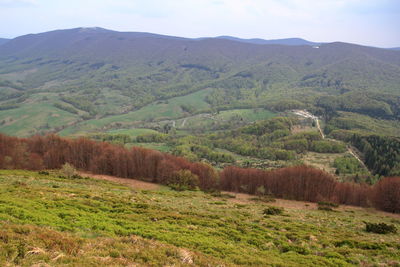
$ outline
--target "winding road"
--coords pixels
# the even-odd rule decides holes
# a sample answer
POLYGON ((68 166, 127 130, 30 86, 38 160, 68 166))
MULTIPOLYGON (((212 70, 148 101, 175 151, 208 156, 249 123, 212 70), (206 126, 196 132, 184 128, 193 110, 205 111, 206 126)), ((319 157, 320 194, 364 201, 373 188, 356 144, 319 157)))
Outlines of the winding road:
MULTIPOLYGON (((305 110, 293 110, 293 113, 299 116, 306 118, 310 118, 314 120, 316 124, 316 126, 321 135, 322 139, 325 139, 325 136, 320 126, 319 120, 317 116, 314 115, 305 110)), ((347 145, 347 149, 350 154, 359 161, 362 166, 367 170, 368 170, 367 166, 365 164, 360 158, 357 154, 354 148, 353 148, 349 145, 347 145)), ((334 139, 330 139, 328 140, 336 141, 338 141, 334 139)))

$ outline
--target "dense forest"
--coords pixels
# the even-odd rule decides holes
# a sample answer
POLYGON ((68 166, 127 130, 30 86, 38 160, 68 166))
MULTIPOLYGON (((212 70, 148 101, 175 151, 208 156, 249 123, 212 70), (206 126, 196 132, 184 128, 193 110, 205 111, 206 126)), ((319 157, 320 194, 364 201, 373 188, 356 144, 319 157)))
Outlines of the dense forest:
POLYGON ((351 139, 351 143, 356 147, 364 154, 365 158, 365 164, 376 174, 384 176, 396 176, 400 175, 400 139, 398 138, 382 136, 370 135, 372 136, 363 136, 354 134, 351 139))
POLYGON ((400 177, 394 178, 382 178, 374 187, 363 184, 337 182, 333 176, 320 170, 305 166, 297 166, 268 171, 253 169, 246 169, 235 167, 226 167, 222 172, 218 172, 211 166, 203 163, 191 162, 183 158, 152 150, 135 147, 128 149, 121 146, 102 142, 98 142, 83 138, 75 139, 64 139, 54 135, 40 136, 24 139, 0 135, 0 168, 7 169, 29 169, 36 170, 61 168, 66 162, 81 170, 90 171, 94 173, 112 175, 122 177, 140 179, 181 188, 191 188, 198 187, 205 191, 222 190, 258 194, 270 194, 277 197, 297 200, 312 201, 330 201, 338 203, 365 206, 372 205, 383 210, 393 212, 400 212, 400 187, 396 186, 400 181, 400 177))
POLYGON ((396 95, 392 94, 383 94, 371 93, 363 94, 359 92, 350 92, 352 93, 347 93, 337 96, 326 96, 320 97, 317 101, 316 106, 324 109, 325 113, 324 115, 329 118, 330 115, 326 113, 334 113, 337 111, 347 111, 359 113, 367 115, 374 117, 386 119, 400 119, 400 97, 396 95))

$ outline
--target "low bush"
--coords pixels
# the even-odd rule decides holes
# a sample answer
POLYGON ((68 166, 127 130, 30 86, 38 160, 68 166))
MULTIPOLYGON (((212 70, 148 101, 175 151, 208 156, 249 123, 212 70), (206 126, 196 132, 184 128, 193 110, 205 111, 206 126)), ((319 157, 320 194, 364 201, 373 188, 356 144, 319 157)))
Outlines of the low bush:
POLYGON ((321 201, 319 202, 318 203, 318 210, 329 211, 334 211, 334 207, 335 208, 339 207, 339 205, 335 203, 329 202, 321 201))
POLYGON ((271 207, 269 207, 265 209, 264 208, 263 214, 266 215, 279 215, 283 214, 284 210, 283 208, 279 207, 269 206, 271 207))
POLYGON ((189 190, 195 190, 199 185, 199 180, 198 176, 194 174, 190 171, 188 170, 180 170, 175 172, 174 172, 172 176, 169 180, 168 182, 168 186, 172 188, 174 190, 180 191, 189 190))
POLYGON ((394 225, 390 225, 385 223, 374 223, 364 222, 364 223, 366 227, 366 232, 370 232, 380 234, 382 234, 397 233, 397 229, 394 225))
POLYGON ((62 167, 61 171, 63 175, 69 178, 75 178, 76 174, 77 176, 77 172, 75 168, 75 167, 68 163, 65 163, 62 167))
POLYGON ((327 211, 334 211, 331 207, 327 206, 318 206, 318 210, 327 211))

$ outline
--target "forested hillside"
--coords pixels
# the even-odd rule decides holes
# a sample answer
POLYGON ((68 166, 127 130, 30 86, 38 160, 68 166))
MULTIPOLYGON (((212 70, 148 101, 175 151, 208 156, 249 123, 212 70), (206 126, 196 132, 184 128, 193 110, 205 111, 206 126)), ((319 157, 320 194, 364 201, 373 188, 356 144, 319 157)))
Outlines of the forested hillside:
MULTIPOLYGON (((343 43, 333 43, 321 44, 318 48, 307 45, 275 45, 257 44, 222 38, 189 39, 144 33, 128 33, 111 31, 99 28, 78 28, 22 36, 9 41, 0 46, 0 131, 10 134, 26 136, 50 131, 59 132, 68 127, 75 127, 72 132, 82 129, 100 130, 118 120, 122 113, 129 121, 137 121, 136 111, 201 91, 197 99, 202 105, 191 104, 175 107, 174 113, 181 117, 202 112, 260 107, 272 110, 283 110, 297 108, 307 108, 322 113, 337 111, 348 111, 393 121, 399 118, 400 55, 397 51, 367 47, 343 43), (108 122, 101 126, 91 125, 91 119, 105 118, 108 122)), ((158 115, 143 116, 138 120, 160 120, 166 117, 158 115)))

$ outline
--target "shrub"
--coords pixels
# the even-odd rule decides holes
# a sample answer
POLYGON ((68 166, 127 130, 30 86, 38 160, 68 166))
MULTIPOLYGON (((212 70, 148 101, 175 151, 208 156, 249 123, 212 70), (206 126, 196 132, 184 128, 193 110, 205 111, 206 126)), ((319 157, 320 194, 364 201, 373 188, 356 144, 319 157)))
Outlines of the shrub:
POLYGON ((279 215, 283 214, 284 210, 283 208, 270 206, 271 207, 269 207, 265 209, 264 208, 263 214, 266 215, 279 215))
POLYGON ((87 179, 83 177, 78 174, 75 174, 73 175, 69 178, 78 179, 87 179))
POLYGON ((318 210, 329 211, 334 211, 333 207, 334 208, 340 207, 339 206, 339 205, 335 203, 329 202, 320 201, 319 203, 318 201, 318 210))
POLYGON ((110 251, 109 255, 111 256, 109 257, 116 258, 120 257, 120 253, 116 250, 111 250, 113 251, 110 251))
POLYGON ((266 191, 264 186, 262 185, 256 188, 256 195, 260 196, 265 195, 266 191))
POLYGON ((327 206, 319 206, 318 204, 318 210, 327 211, 334 211, 331 207, 327 206))
POLYGON ((71 164, 67 163, 65 163, 62 167, 61 171, 63 175, 69 178, 75 178, 76 175, 77 177, 77 172, 75 168, 71 164))
POLYGON ((385 223, 374 223, 364 222, 366 227, 366 231, 369 232, 380 234, 386 234, 393 233, 397 233, 397 229, 394 225, 390 225, 385 223))
POLYGON ((180 170, 174 172, 169 181, 168 184, 172 189, 179 191, 189 190, 193 190, 197 188, 199 185, 199 180, 198 176, 192 173, 191 171, 187 170, 180 170))
POLYGON ((306 255, 310 253, 307 249, 307 248, 299 246, 291 245, 285 245, 280 248, 281 252, 284 253, 291 252, 291 251, 302 255, 306 255))

